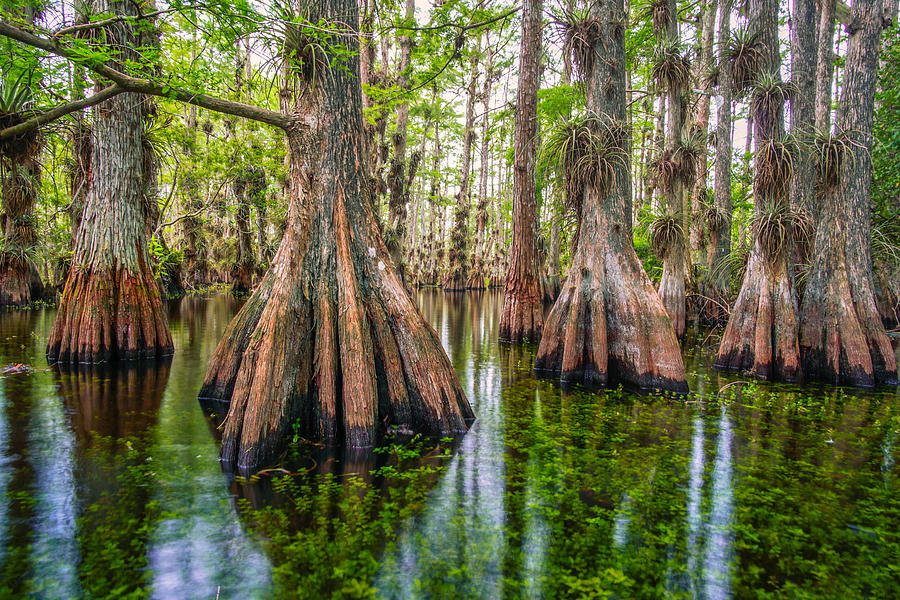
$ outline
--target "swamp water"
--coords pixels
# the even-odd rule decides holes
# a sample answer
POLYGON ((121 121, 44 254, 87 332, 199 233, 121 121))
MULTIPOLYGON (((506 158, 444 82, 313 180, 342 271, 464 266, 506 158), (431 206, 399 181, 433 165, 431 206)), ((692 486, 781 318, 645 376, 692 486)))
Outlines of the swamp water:
POLYGON ((43 355, 52 310, 16 311, 0 313, 0 365, 25 362, 36 370, 0 377, 0 598, 271 598, 900 598, 900 482, 895 472, 900 430, 900 395, 895 387, 868 392, 822 386, 771 385, 711 370, 718 334, 700 334, 685 347, 692 394, 688 399, 643 396, 618 390, 589 393, 533 377, 530 367, 534 349, 498 346, 499 294, 419 292, 419 305, 439 334, 479 419, 460 440, 397 439, 374 451, 338 453, 296 441, 281 465, 249 481, 231 481, 218 467, 215 419, 207 419, 196 398, 210 355, 238 305, 229 295, 173 301, 168 314, 177 354, 162 365, 64 371, 48 367, 43 355))

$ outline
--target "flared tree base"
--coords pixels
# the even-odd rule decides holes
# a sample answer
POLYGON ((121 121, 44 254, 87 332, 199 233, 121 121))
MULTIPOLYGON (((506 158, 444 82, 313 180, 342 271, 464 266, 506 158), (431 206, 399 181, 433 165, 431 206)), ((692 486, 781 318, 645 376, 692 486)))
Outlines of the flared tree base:
POLYGON ((559 296, 546 320, 535 364, 537 373, 557 373, 564 383, 583 383, 590 386, 603 386, 620 382, 646 389, 684 393, 688 392, 681 352, 669 318, 657 294, 628 241, 618 253, 591 243, 590 247, 580 248, 559 296))
POLYGON ((441 286, 444 291, 460 292, 467 290, 467 279, 461 272, 456 274, 449 274, 444 279, 441 286))
POLYGON ((470 290, 484 290, 487 288, 486 281, 486 276, 483 271, 476 268, 474 268, 470 273, 466 283, 466 288, 470 290))
POLYGON ((447 436, 465 432, 474 415, 434 330, 425 321, 395 273, 387 264, 387 254, 371 227, 368 243, 351 233, 341 205, 336 210, 335 232, 308 231, 299 223, 287 233, 270 270, 227 329, 213 357, 200 396, 231 403, 223 426, 221 458, 226 467, 247 475, 273 460, 294 430, 312 441, 356 447, 373 446, 381 432, 392 427, 426 435, 447 436))
POLYGON ((800 333, 800 347, 803 370, 805 377, 837 384, 847 384, 860 387, 872 387, 877 383, 897 383, 897 364, 892 345, 884 330, 872 290, 850 289, 863 286, 851 286, 851 278, 843 261, 835 261, 826 269, 813 270, 803 303, 800 333))
POLYGON ((544 324, 542 294, 536 281, 529 289, 507 289, 504 294, 499 331, 499 338, 501 342, 515 343, 528 342, 536 343, 540 341, 544 324))
POLYGON ((791 382, 799 380, 800 372, 797 307, 785 261, 783 257, 771 261, 763 258, 758 246, 751 253, 740 293, 733 309, 721 341, 715 364, 717 368, 736 371, 747 371, 763 379, 775 379, 791 382))
POLYGON ((45 293, 45 289, 35 265, 29 260, 20 256, 0 255, 0 306, 12 306, 23 307, 42 299, 45 293))
POLYGON ((71 269, 48 342, 47 357, 52 361, 75 363, 97 363, 118 360, 148 359, 171 355, 174 348, 157 284, 146 265, 137 274, 123 268, 99 270, 76 267, 71 269))

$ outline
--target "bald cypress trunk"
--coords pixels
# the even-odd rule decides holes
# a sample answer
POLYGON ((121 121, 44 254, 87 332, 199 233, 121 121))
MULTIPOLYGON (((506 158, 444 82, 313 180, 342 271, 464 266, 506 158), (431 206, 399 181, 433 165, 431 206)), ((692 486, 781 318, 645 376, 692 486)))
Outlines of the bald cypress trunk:
MULTIPOLYGON (((385 238, 394 265, 402 281, 406 279, 406 267, 403 257, 403 246, 407 231, 407 216, 411 185, 413 181, 420 156, 414 154, 408 164, 406 156, 408 128, 409 102, 404 98, 400 103, 397 110, 397 128, 392 140, 394 153, 391 163, 388 178, 388 185, 390 189, 388 225, 385 238)), ((401 30, 399 42, 401 55, 399 66, 398 85, 402 93, 408 88, 412 42, 408 30, 401 30)), ((405 0, 405 19, 414 23, 415 0, 405 0)))
MULTIPOLYGON (((646 388, 688 392, 679 345, 666 310, 643 269, 634 249, 630 225, 631 203, 630 160, 611 160, 612 180, 604 183, 598 180, 589 181, 578 190, 581 220, 571 267, 559 297, 548 315, 535 363, 535 370, 558 373, 563 381, 603 385, 620 381, 646 388)), ((597 57, 579 66, 584 82, 587 109, 601 120, 605 145, 612 153, 627 156, 629 132, 626 125, 625 80, 625 14, 622 0, 599 0, 591 5, 590 16, 600 27, 584 55, 597 57)))
POLYGON ((717 116, 715 181, 713 210, 706 213, 705 220, 709 236, 707 251, 707 279, 706 294, 710 300, 705 304, 701 317, 706 323, 721 324, 727 322, 728 289, 730 278, 730 272, 725 261, 731 250, 732 206, 731 174, 732 162, 732 80, 731 65, 727 55, 725 43, 730 37, 731 0, 726 0, 720 4, 718 37, 720 44, 718 87, 719 95, 719 104, 717 116))
MULTIPOLYGON (((709 126, 710 109, 712 92, 712 80, 710 76, 714 64, 713 51, 717 2, 708 2, 704 8, 701 20, 701 42, 699 56, 696 66, 694 78, 700 92, 697 99, 692 128, 696 132, 702 133, 704 137, 704 151, 706 148, 705 141, 709 126)), ((691 211, 690 248, 694 259, 700 261, 705 253, 705 246, 710 240, 704 236, 704 226, 702 215, 707 202, 707 152, 703 151, 697 158, 696 177, 692 187, 690 202, 691 211)))
MULTIPOLYGON (((143 97, 127 92, 100 104, 95 111, 91 165, 91 180, 81 225, 77 234, 73 261, 57 315, 48 340, 47 357, 62 362, 98 362, 120 359, 148 358, 171 354, 173 345, 159 291, 152 271, 148 249, 148 224, 151 218, 146 200, 145 165, 142 142, 143 97)), ((114 59, 116 63, 128 61, 137 38, 132 26, 120 22, 108 26, 106 33, 112 47, 121 48, 121 54, 114 59)), ((111 0, 97 0, 96 9, 121 14, 137 14, 134 3, 111 0)))
MULTIPOLYGON (((815 126, 816 62, 816 0, 794 0, 791 26, 791 79, 794 90, 790 102, 790 124, 792 134, 805 143, 799 144, 795 154, 794 173, 791 183, 790 205, 794 211, 811 219, 815 212, 815 168, 812 149, 813 131, 815 126)), ((794 255, 797 263, 806 264, 809 259, 809 240, 802 236, 796 236, 795 241, 794 255)))
POLYGON ((853 156, 844 159, 838 188, 825 194, 821 225, 816 232, 814 259, 803 303, 801 326, 801 346, 803 365, 806 375, 811 378, 866 387, 882 381, 896 382, 897 369, 894 351, 884 329, 875 301, 870 242, 871 230, 870 190, 872 174, 871 152, 873 135, 874 100, 882 24, 882 1, 856 2, 852 7, 849 45, 837 126, 850 139, 853 156))
POLYGON ((515 117, 512 234, 510 265, 506 275, 503 304, 498 337, 503 341, 518 342, 525 340, 536 342, 540 339, 543 323, 543 296, 541 284, 540 262, 537 253, 537 214, 535 169, 537 145, 537 95, 540 82, 540 60, 542 32, 542 0, 527 0, 523 11, 519 77, 515 117))
POLYGON ((754 205, 756 220, 750 255, 741 289, 722 339, 715 365, 721 368, 749 370, 759 377, 795 380, 799 377, 799 346, 797 328, 797 304, 789 263, 791 243, 790 232, 778 242, 770 243, 778 234, 777 228, 770 228, 776 222, 791 228, 791 221, 786 215, 789 185, 789 169, 785 170, 784 124, 784 101, 779 73, 780 59, 777 31, 778 0, 750 0, 751 26, 766 57, 754 85, 751 116, 757 152, 754 167, 754 205), (765 76, 770 83, 766 87, 759 83, 765 76))
POLYGON ((466 288, 483 290, 486 286, 487 269, 486 260, 486 233, 488 225, 488 201, 487 186, 489 169, 488 165, 490 142, 488 134, 492 83, 494 78, 493 67, 493 52, 488 39, 485 68, 485 79, 482 91, 482 106, 481 143, 478 204, 476 210, 476 235, 472 266, 466 288))
MULTIPOLYGON (((0 147, 0 171, 2 178, 0 189, 2 196, 2 215, 0 219, 2 242, 0 249, 0 306, 24 306, 43 297, 44 287, 33 259, 36 243, 33 211, 40 187, 40 171, 39 156, 41 145, 38 131, 32 131, 5 142, 0 147)), ((23 22, 34 23, 36 10, 22 6, 20 11, 23 22)), ((4 126, 15 124, 16 117, 5 114, 1 116, 4 126)))
MULTIPOLYGON (((668 120, 666 126, 666 150, 661 160, 675 166, 672 177, 659 179, 665 200, 667 216, 678 226, 672 230, 678 232, 662 253, 663 269, 658 289, 660 297, 668 313, 677 336, 684 335, 686 323, 686 266, 689 258, 687 237, 688 225, 685 208, 686 199, 685 192, 690 183, 683 168, 679 166, 680 161, 678 156, 686 135, 687 113, 689 104, 690 78, 686 73, 682 79, 674 78, 666 82, 668 110, 668 120)), ((674 0, 668 0, 667 5, 667 29, 657 32, 661 46, 670 46, 679 42, 677 12, 674 0)))
POLYGON ((469 268, 468 245, 468 225, 471 201, 469 196, 471 159, 474 135, 474 109, 476 98, 476 89, 478 73, 478 55, 482 46, 479 38, 478 50, 470 59, 470 74, 467 95, 460 181, 460 187, 455 198, 454 220, 448 255, 448 271, 443 282, 443 289, 449 291, 465 291, 469 268))
POLYGON ((357 6, 355 0, 326 0, 317 4, 310 19, 314 23, 321 19, 340 29, 331 41, 349 52, 328 58, 339 61, 313 80, 298 68, 298 86, 286 114, 302 115, 304 124, 288 128, 291 191, 287 230, 272 266, 226 331, 210 364, 200 396, 231 402, 223 427, 222 458, 226 465, 246 474, 275 458, 295 423, 302 434, 313 440, 359 447, 372 446, 386 426, 397 426, 422 434, 447 435, 465 431, 473 413, 436 334, 416 308, 394 268, 379 230, 365 169, 359 169, 366 155, 361 92, 358 74, 357 6))
POLYGON ((815 125, 817 129, 826 131, 831 129, 832 87, 835 55, 833 50, 835 26, 835 12, 836 0, 818 0, 817 4, 818 12, 817 49, 815 83, 815 125))

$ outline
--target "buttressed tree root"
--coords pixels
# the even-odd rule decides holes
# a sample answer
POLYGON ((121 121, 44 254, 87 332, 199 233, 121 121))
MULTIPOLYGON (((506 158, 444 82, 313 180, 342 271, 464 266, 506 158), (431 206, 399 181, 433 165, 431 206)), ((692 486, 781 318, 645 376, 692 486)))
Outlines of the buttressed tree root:
POLYGON ((561 149, 562 166, 567 174, 567 203, 575 208, 579 223, 578 239, 568 277, 546 321, 535 363, 535 371, 558 373, 564 382, 582 382, 599 386, 621 381, 644 388, 684 393, 688 391, 682 357, 673 326, 658 295, 636 255, 631 236, 631 185, 626 149, 625 105, 624 8, 620 0, 592 4, 590 19, 594 26, 577 28, 592 34, 581 42, 594 51, 573 53, 582 76, 585 80, 586 103, 591 114, 574 125, 567 125, 557 140, 552 145, 561 149), (604 60, 593 60, 593 56, 603 56, 604 60))
MULTIPOLYGON (((303 115, 303 123, 286 129, 291 157, 291 191, 287 230, 269 271, 227 330, 212 359, 200 396, 231 402, 223 425, 222 460, 228 467, 247 474, 275 458, 296 423, 302 436, 317 441, 362 448, 376 444, 378 434, 390 426, 427 435, 451 435, 465 432, 474 415, 436 333, 421 315, 397 274, 381 236, 366 185, 361 91, 358 77, 358 56, 351 47, 340 67, 331 69, 311 85, 305 73, 294 98, 293 114, 303 115)), ((318 5, 319 17, 339 19, 342 26, 358 23, 353 0, 327 0, 318 5)), ((356 45, 356 35, 340 42, 356 45)))

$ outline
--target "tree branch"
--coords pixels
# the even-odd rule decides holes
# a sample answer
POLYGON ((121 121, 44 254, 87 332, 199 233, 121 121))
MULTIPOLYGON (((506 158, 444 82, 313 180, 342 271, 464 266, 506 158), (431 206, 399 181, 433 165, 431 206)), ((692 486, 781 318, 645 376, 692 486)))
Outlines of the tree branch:
POLYGON ((46 39, 27 32, 4 21, 0 21, 0 35, 7 37, 29 46, 43 50, 84 66, 100 76, 110 80, 121 87, 125 91, 170 98, 213 111, 262 122, 283 129, 287 129, 304 123, 300 117, 290 116, 271 110, 202 94, 150 80, 131 76, 114 69, 103 63, 92 62, 79 57, 57 40, 46 39))
POLYGON ((118 15, 102 20, 65 27, 51 33, 51 37, 56 38, 60 36, 75 33, 81 31, 103 27, 109 25, 126 20, 135 20, 152 18, 162 15, 181 10, 180 6, 179 8, 171 8, 134 16, 124 15, 118 15))
POLYGON ((0 130, 0 140, 20 135, 42 125, 53 121, 73 112, 95 105, 126 91, 123 87, 117 84, 112 84, 90 97, 66 103, 46 111, 41 112, 16 125, 0 130))

